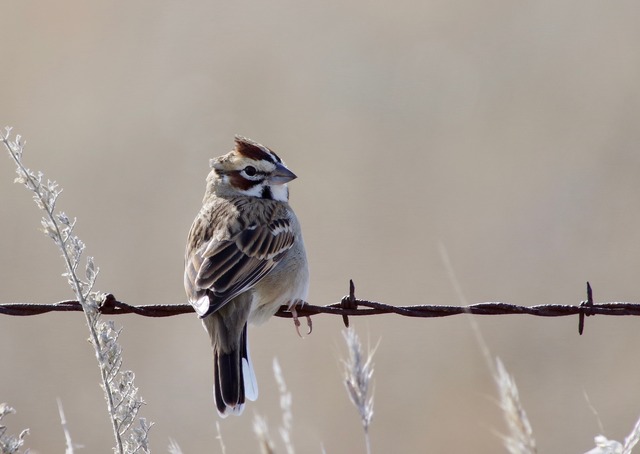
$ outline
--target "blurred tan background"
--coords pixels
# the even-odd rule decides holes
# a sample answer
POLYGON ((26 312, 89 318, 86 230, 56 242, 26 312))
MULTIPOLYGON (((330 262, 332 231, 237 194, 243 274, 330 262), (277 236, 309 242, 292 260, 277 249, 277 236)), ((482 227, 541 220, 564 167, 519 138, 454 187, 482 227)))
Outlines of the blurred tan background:
MULTIPOLYGON (((324 304, 340 301, 353 277, 359 297, 395 304, 459 304, 438 247, 444 244, 468 302, 500 301, 526 305, 549 303, 578 304, 590 279, 598 301, 640 301, 640 175, 640 4, 634 1, 561 0, 528 2, 452 0, 379 2, 219 1, 115 1, 111 2, 4 0, 0 33, 0 123, 27 137, 26 162, 65 188, 59 206, 78 220, 78 233, 101 269, 98 287, 131 304, 183 303, 182 273, 184 241, 201 202, 209 158, 230 151, 236 132, 274 148, 300 178, 291 184, 292 203, 303 225, 312 272, 311 303, 324 304)), ((517 381, 541 453, 580 453, 591 449, 601 421, 606 437, 624 439, 640 414, 639 319, 589 317, 583 337, 577 336, 577 317, 557 319, 503 316, 476 318, 493 354, 501 357, 517 381)), ((371 432, 374 452, 504 452, 498 433, 505 431, 493 383, 466 316, 430 320, 378 316, 351 320, 365 342, 380 343, 375 359, 375 414, 371 432)), ((18 414, 4 421, 13 433, 29 426, 32 453, 64 452, 64 440, 55 399, 62 399, 72 437, 88 453, 111 453, 112 441, 97 369, 82 314, 53 314, 23 318, 0 316, 0 399, 18 408, 18 414)), ((277 355, 293 398, 294 442, 299 452, 363 453, 361 426, 340 379, 344 350, 340 317, 317 316, 312 335, 299 340, 290 321, 276 318, 249 333, 261 394, 242 416, 221 421, 227 453, 258 452, 251 424, 255 413, 265 416, 281 453, 279 399, 271 365, 277 355)), ((126 368, 133 369, 146 404, 141 414, 153 421, 152 449, 166 453, 170 436, 188 453, 219 452, 212 395, 212 361, 208 340, 195 315, 153 320, 118 316, 126 368)), ((1 302, 52 302, 72 298, 55 245, 39 231, 40 214, 23 187, 13 184, 14 167, 7 155, 0 160, 1 302)))

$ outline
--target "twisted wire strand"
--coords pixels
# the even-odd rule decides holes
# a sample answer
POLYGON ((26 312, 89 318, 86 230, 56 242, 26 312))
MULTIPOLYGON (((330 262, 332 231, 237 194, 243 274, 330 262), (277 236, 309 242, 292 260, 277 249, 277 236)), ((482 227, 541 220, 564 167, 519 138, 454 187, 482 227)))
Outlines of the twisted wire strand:
MULTIPOLYGON (((342 298, 341 302, 320 306, 309 304, 295 307, 295 311, 290 310, 287 306, 282 306, 275 315, 283 318, 308 317, 320 314, 340 315, 348 326, 348 317, 387 314, 395 314, 400 316, 429 318, 450 316, 462 314, 485 315, 529 315, 543 317, 554 317, 579 315, 579 331, 581 335, 584 328, 584 317, 593 315, 622 316, 640 316, 640 303, 622 302, 609 302, 594 304, 591 287, 587 282, 587 300, 577 305, 547 304, 524 306, 500 302, 486 302, 464 306, 432 305, 396 306, 355 298, 355 288, 351 282, 349 295, 342 298)), ((100 312, 105 315, 135 314, 147 317, 168 317, 195 312, 190 304, 155 304, 134 306, 118 300, 112 294, 108 294, 100 308, 100 312)), ((14 303, 0 304, 0 314, 18 316, 29 316, 55 312, 83 311, 79 301, 69 300, 50 304, 26 303, 14 303)))
MULTIPOLYGON (((373 301, 355 299, 356 308, 345 308, 342 303, 335 303, 323 306, 308 304, 296 308, 297 316, 309 316, 321 314, 357 316, 388 314, 396 314, 401 316, 431 318, 463 314, 484 315, 507 315, 522 314, 545 317, 555 317, 575 315, 586 312, 586 315, 640 316, 640 303, 622 302, 599 303, 586 309, 582 306, 555 304, 546 304, 531 306, 522 306, 499 302, 486 302, 463 306, 429 305, 395 306, 373 301)), ((114 300, 100 307, 100 312, 105 315, 135 314, 147 317, 167 317, 195 312, 190 304, 154 304, 134 306, 120 301, 114 300)), ((27 316, 39 315, 51 312, 73 312, 82 311, 81 304, 73 299, 50 304, 34 303, 10 303, 0 304, 0 315, 27 316)), ((282 306, 274 316, 290 318, 294 315, 286 306, 282 306)))

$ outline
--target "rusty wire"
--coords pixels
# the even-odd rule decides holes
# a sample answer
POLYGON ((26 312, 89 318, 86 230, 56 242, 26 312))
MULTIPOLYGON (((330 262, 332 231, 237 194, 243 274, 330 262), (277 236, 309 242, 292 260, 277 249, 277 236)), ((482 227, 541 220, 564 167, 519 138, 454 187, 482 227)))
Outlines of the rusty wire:
MULTIPOLYGON (((591 287, 587 282, 587 300, 577 305, 546 304, 531 306, 522 306, 499 302, 488 302, 462 306, 430 305, 394 306, 378 302, 359 299, 355 297, 355 287, 351 281, 349 295, 342 298, 341 302, 323 306, 317 306, 309 304, 296 308, 298 317, 308 317, 320 314, 340 315, 348 327, 348 316, 362 316, 384 314, 393 314, 410 317, 443 317, 462 314, 485 315, 502 315, 523 314, 542 317, 579 316, 579 334, 583 333, 585 316, 597 315, 620 316, 640 316, 640 304, 625 302, 594 303, 591 287)), ((134 306, 117 300, 112 294, 108 294, 100 308, 101 313, 106 315, 135 314, 147 317, 166 317, 195 312, 190 304, 159 304, 134 306)), ((37 315, 52 312, 83 311, 79 302, 70 300, 51 304, 19 303, 0 304, 0 314, 19 316, 37 315)), ((290 318, 294 316, 286 306, 282 306, 275 315, 279 317, 290 318)))

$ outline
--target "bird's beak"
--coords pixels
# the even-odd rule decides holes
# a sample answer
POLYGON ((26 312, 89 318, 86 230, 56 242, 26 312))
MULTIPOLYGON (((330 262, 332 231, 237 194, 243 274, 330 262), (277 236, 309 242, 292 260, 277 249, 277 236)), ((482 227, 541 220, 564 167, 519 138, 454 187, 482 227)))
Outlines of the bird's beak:
POLYGON ((276 164, 276 168, 269 177, 269 183, 278 185, 280 184, 284 184, 298 177, 287 168, 281 164, 276 164))

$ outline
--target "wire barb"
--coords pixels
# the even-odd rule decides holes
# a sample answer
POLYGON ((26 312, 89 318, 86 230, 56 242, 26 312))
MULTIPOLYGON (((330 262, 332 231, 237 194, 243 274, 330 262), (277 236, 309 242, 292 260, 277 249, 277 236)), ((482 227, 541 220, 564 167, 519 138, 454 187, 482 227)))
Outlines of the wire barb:
POLYGON ((579 324, 578 328, 579 332, 579 335, 582 335, 584 331, 584 326, 585 316, 590 316, 595 314, 592 310, 594 305, 593 300, 593 294, 592 289, 589 282, 587 280, 587 301, 581 302, 580 306, 581 310, 579 314, 579 324))
MULTIPOLYGON (((357 310, 357 301, 355 297, 355 287, 354 283, 352 279, 350 279, 349 291, 349 295, 343 297, 340 304, 342 308, 348 309, 352 309, 357 310)), ((349 328, 349 320, 347 314, 342 314, 343 322, 346 328, 349 328)))

